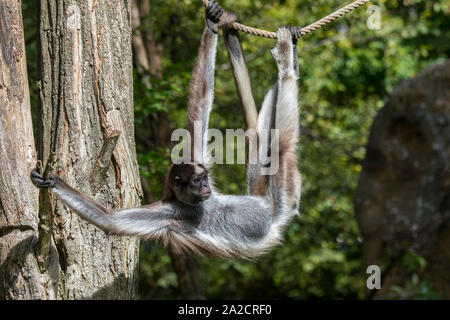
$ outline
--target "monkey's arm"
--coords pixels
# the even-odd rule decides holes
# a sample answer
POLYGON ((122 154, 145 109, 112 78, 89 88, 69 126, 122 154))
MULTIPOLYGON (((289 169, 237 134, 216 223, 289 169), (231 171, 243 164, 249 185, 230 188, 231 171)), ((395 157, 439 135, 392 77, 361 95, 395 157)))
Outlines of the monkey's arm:
POLYGON ((203 32, 201 42, 196 61, 192 74, 190 86, 188 113, 188 128, 191 138, 191 161, 199 163, 206 163, 206 158, 207 132, 210 114, 213 102, 214 94, 214 74, 217 43, 217 37, 218 27, 228 24, 236 20, 236 16, 229 12, 225 12, 215 1, 211 1, 206 10, 206 25, 203 32))
POLYGON ((34 184, 40 188, 49 188, 57 197, 82 218, 90 222, 108 234, 135 235, 151 238, 161 237, 161 234, 169 230, 178 231, 183 231, 185 227, 182 220, 178 219, 174 210, 169 202, 157 202, 153 204, 136 208, 126 209, 120 210, 115 212, 105 208, 94 201, 94 200, 70 187, 62 180, 58 177, 51 174, 47 181, 34 169, 31 174, 31 178, 34 184))
POLYGON ((214 79, 215 58, 217 42, 217 34, 215 34, 207 27, 205 27, 203 33, 200 47, 190 83, 190 91, 188 113, 188 128, 191 139, 191 162, 204 163, 206 156, 206 147, 207 139, 206 132, 208 128, 208 123, 213 101, 214 79))

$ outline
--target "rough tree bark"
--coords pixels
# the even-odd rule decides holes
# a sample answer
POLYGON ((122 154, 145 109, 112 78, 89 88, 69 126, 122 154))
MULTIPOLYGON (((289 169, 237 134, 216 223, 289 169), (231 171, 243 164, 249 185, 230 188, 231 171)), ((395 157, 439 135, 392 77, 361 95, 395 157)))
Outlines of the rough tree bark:
POLYGON ((58 264, 55 250, 49 250, 49 257, 46 270, 42 272, 38 260, 37 249, 39 245, 38 234, 38 191, 32 184, 29 177, 30 172, 36 163, 36 157, 32 126, 22 19, 20 0, 5 0, 0 2, 0 299, 54 299, 56 295, 58 272, 58 264))
MULTIPOLYGON (((137 167, 134 136, 133 93, 131 38, 131 0, 96 1, 92 0, 40 0, 40 66, 41 78, 39 84, 40 103, 39 118, 38 153, 44 167, 58 174, 71 185, 83 192, 92 196, 103 205, 112 208, 125 208, 139 205, 142 191, 137 167)), ((98 298, 111 299, 135 298, 139 241, 135 238, 107 236, 101 231, 73 214, 56 199, 50 197, 51 206, 40 206, 41 232, 44 239, 53 239, 59 256, 58 299, 98 298)), ((48 242, 41 245, 42 258, 44 263, 50 247, 48 242)), ((47 202, 45 193, 40 201, 47 202)))
POLYGON ((428 69, 415 78, 403 82, 393 93, 384 108, 380 110, 373 124, 357 192, 355 198, 356 215, 363 238, 367 265, 378 264, 386 270, 383 278, 382 289, 376 293, 379 298, 385 296, 393 285, 405 286, 405 271, 399 260, 403 252, 412 251, 426 258, 427 266, 422 276, 430 281, 443 298, 450 298, 450 122, 450 61, 428 69))

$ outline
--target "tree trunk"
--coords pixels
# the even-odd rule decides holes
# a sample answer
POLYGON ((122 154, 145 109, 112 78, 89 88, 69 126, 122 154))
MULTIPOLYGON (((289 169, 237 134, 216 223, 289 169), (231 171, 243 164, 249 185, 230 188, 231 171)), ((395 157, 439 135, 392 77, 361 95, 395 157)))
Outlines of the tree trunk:
POLYGON ((171 258, 172 265, 177 275, 178 284, 181 295, 182 298, 188 300, 204 300, 205 298, 202 287, 198 270, 199 270, 197 259, 193 256, 189 255, 187 256, 181 255, 173 249, 169 247, 169 254, 171 258))
POLYGON ((50 251, 46 272, 41 273, 35 250, 38 243, 38 190, 33 186, 29 177, 30 172, 36 164, 36 159, 31 116, 21 9, 21 2, 17 0, 5 0, 0 2, 0 299, 55 299, 58 273, 56 252, 50 251))
MULTIPOLYGON (((44 167, 55 172, 76 189, 95 198, 101 204, 110 208, 125 208, 138 206, 142 194, 136 158, 134 135, 132 55, 131 48, 131 11, 130 0, 96 1, 92 0, 74 1, 50 1, 40 0, 40 73, 39 91, 40 97, 38 151, 44 167)), ((139 240, 135 238, 108 236, 92 225, 80 219, 52 196, 52 206, 41 206, 42 235, 50 229, 59 255, 60 271, 58 286, 58 298, 65 299, 95 298, 108 299, 123 299, 135 297, 136 288, 139 240), (53 216, 53 224, 46 225, 49 216, 53 216)), ((42 254, 45 261, 46 248, 44 244, 42 254)))
POLYGON ((407 267, 401 263, 403 253, 410 252, 418 254, 426 259, 426 267, 420 276, 430 281, 443 298, 450 298, 450 150, 450 61, 428 69, 415 78, 405 81, 399 85, 390 97, 385 107, 378 112, 373 124, 361 175, 355 198, 355 210, 364 243, 364 251, 368 265, 377 264, 385 270, 381 289, 375 293, 378 298, 388 296, 390 289, 395 285, 404 287, 408 279, 407 267))
POLYGON ((133 0, 131 9, 132 15, 132 22, 133 34, 132 38, 133 54, 135 60, 135 64, 138 74, 142 77, 142 81, 146 86, 147 88, 151 89, 150 75, 149 71, 150 69, 150 65, 147 54, 146 49, 142 35, 141 26, 141 21, 139 8, 137 2, 137 0, 133 0))
POLYGON ((150 6, 151 2, 150 0, 139 0, 140 19, 143 24, 148 27, 143 29, 142 35, 144 40, 143 42, 146 48, 147 56, 149 63, 149 71, 152 76, 158 79, 162 79, 163 55, 163 44, 155 41, 152 23, 151 8, 150 6))

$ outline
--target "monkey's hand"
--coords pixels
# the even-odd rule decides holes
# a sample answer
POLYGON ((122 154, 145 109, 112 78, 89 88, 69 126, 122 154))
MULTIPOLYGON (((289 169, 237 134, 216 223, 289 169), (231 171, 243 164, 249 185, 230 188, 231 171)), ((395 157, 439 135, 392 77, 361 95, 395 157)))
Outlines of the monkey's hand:
POLYGON ((37 169, 33 169, 31 173, 31 179, 34 185, 39 188, 51 188, 55 187, 56 184, 56 180, 54 175, 50 173, 49 175, 49 179, 46 180, 39 172, 37 169))
POLYGON ((289 29, 290 28, 282 27, 277 30, 277 43, 275 47, 271 51, 272 55, 276 61, 278 65, 279 70, 281 74, 284 74, 294 70, 293 47, 294 46, 293 39, 293 35, 289 29))
POLYGON ((228 11, 224 11, 224 10, 218 3, 213 0, 211 0, 206 10, 206 23, 208 27, 213 33, 217 33, 219 27, 225 26, 231 24, 237 20, 237 16, 233 13, 228 11))

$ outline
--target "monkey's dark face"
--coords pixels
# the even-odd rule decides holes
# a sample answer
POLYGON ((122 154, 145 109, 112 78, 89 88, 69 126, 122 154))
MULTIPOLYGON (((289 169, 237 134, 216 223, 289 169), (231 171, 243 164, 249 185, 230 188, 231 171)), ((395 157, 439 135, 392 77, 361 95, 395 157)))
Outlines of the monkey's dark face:
POLYGON ((211 189, 208 180, 208 171, 202 164, 181 164, 173 166, 169 175, 169 182, 172 190, 175 196, 179 201, 189 205, 195 205, 209 198, 211 194, 211 189))

